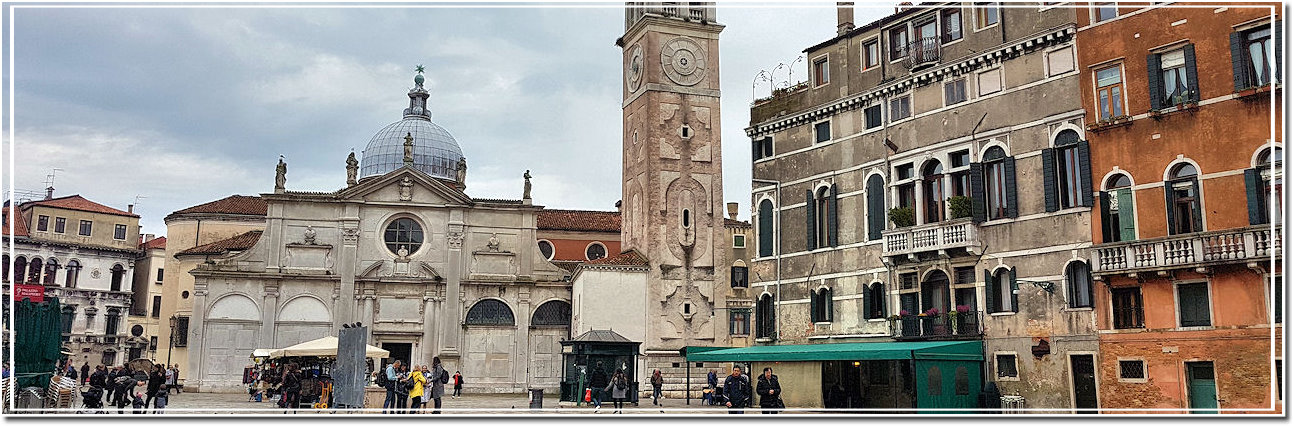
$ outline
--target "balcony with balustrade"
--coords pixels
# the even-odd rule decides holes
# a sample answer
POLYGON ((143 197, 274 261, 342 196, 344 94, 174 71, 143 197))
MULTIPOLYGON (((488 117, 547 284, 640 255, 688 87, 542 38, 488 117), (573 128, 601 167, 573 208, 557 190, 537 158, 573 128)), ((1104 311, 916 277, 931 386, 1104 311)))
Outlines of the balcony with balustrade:
POLYGON ((912 260, 916 260, 920 252, 936 252, 942 256, 947 256, 950 250, 964 250, 971 253, 978 253, 981 246, 978 227, 969 217, 950 220, 883 231, 883 256, 892 258, 906 255, 912 260))
POLYGON ((679 19, 698 22, 716 22, 716 9, 713 2, 695 3, 670 2, 656 3, 641 2, 643 3, 632 3, 626 4, 629 8, 625 16, 625 29, 627 30, 635 23, 646 16, 653 16, 679 19))
POLYGON ((941 56, 941 39, 938 37, 924 37, 915 40, 906 46, 907 53, 904 64, 907 69, 913 71, 939 63, 941 56))
POLYGON ((1176 269, 1196 269, 1202 271, 1211 266, 1227 264, 1250 264, 1254 266, 1281 257, 1281 236, 1279 227, 1259 226, 1253 227, 1170 236, 1152 239, 1104 244, 1095 247, 1092 261, 1094 275, 1136 274, 1146 272, 1166 272, 1176 269))
POLYGON ((978 339, 983 334, 981 313, 977 311, 954 311, 956 312, 898 316, 891 320, 891 335, 897 340, 941 340, 978 339))

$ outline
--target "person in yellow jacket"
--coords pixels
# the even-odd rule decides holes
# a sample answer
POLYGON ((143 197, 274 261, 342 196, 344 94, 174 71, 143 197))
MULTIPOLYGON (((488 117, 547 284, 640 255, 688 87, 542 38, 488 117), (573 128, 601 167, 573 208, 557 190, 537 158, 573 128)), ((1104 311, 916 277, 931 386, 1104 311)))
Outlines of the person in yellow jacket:
POLYGON ((418 413, 426 405, 423 397, 426 379, 420 368, 415 368, 411 370, 410 380, 414 385, 413 389, 410 391, 409 396, 413 399, 409 409, 411 413, 418 413))

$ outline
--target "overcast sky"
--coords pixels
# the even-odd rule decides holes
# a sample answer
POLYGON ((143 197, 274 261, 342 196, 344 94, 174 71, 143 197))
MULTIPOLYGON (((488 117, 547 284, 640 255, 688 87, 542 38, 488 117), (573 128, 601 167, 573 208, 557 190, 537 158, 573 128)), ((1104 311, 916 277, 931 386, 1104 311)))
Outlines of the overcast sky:
MULTIPOLYGON (((165 234, 163 217, 176 210, 235 194, 256 194, 273 191, 274 166, 280 153, 288 158, 288 190, 333 191, 345 185, 344 159, 353 148, 358 154, 378 130, 402 117, 415 65, 424 64, 434 121, 455 136, 470 164, 467 194, 480 198, 521 198, 523 170, 531 169, 534 202, 552 208, 611 210, 620 198, 621 118, 621 50, 613 44, 623 32, 623 11, 618 4, 607 7, 546 6, 514 7, 236 7, 198 8, 26 7, 4 11, 4 34, 14 36, 4 47, 6 92, 14 84, 13 124, 5 115, 4 167, 14 164, 13 182, 5 172, 6 189, 42 191, 47 174, 58 167, 55 196, 75 194, 121 209, 136 201, 144 233, 165 234)), ((835 36, 834 2, 719 8, 718 21, 727 26, 720 38, 724 180, 724 200, 740 202, 744 217, 749 213, 750 148, 743 129, 748 126, 753 79, 758 73, 794 61, 804 48, 835 36)), ((867 22, 892 12, 889 4, 858 7, 855 22, 867 22)), ((804 80, 806 65, 800 60, 791 79, 804 80)), ((755 91, 767 94, 769 84, 761 81, 755 91)), ((784 84, 787 67, 776 73, 784 84)))

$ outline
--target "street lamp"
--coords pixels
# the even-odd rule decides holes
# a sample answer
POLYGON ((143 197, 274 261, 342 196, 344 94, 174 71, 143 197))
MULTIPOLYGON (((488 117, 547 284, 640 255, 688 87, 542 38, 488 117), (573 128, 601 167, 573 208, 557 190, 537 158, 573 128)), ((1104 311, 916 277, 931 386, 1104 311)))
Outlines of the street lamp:
POLYGON ((176 330, 178 319, 176 315, 169 317, 170 333, 168 344, 168 352, 167 361, 165 365, 169 367, 171 364, 171 357, 175 341, 176 330))

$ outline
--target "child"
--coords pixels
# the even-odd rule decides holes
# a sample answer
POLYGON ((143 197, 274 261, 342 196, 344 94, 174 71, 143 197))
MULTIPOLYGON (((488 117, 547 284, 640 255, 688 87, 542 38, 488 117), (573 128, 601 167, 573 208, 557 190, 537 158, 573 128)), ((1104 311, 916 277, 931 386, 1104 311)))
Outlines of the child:
POLYGON ((154 409, 153 414, 161 414, 164 409, 167 405, 169 392, 167 387, 164 383, 159 389, 158 393, 154 398, 154 409))

